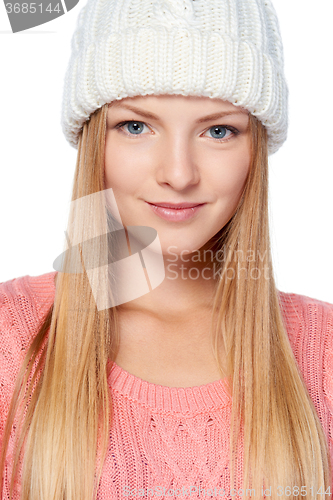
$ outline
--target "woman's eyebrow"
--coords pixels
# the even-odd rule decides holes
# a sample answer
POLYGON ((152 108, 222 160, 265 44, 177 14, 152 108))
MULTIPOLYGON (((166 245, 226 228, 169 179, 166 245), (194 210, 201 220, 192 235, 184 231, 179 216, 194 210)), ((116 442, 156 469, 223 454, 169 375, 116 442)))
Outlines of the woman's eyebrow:
MULTIPOLYGON (((208 121, 213 120, 224 117, 224 116, 240 114, 247 115, 249 114, 247 110, 240 110, 236 111, 230 110, 231 111, 220 112, 214 113, 198 119, 195 123, 202 123, 208 121)), ((159 117, 152 113, 141 109, 134 106, 123 104, 119 104, 117 103, 110 107, 124 108, 136 113, 148 119, 153 119, 158 121, 159 117)))

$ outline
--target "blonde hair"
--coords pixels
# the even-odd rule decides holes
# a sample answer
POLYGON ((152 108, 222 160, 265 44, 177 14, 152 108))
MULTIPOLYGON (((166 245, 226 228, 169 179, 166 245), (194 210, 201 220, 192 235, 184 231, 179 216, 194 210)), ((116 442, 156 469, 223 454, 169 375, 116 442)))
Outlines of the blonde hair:
MULTIPOLYGON (((266 128, 251 114, 249 124, 252 153, 250 171, 237 210, 229 222, 211 241, 211 247, 215 252, 223 247, 229 249, 221 263, 221 275, 217 283, 212 313, 211 334, 216 358, 222 372, 221 347, 225 353, 225 367, 232 399, 232 411, 230 441, 231 489, 234 484, 234 473, 237 467, 237 445, 244 436, 244 488, 253 488, 260 493, 262 486, 272 486, 272 498, 295 497, 295 493, 276 496, 277 486, 307 486, 305 498, 314 498, 309 489, 325 491, 331 484, 330 460, 326 438, 292 352, 282 317, 272 269, 268 222, 268 165, 266 128), (239 256, 248 255, 250 251, 252 259, 242 259, 242 270, 239 256)), ((23 500, 53 499, 58 500, 91 500, 95 498, 107 449, 113 411, 108 382, 108 360, 115 361, 119 347, 119 337, 116 307, 98 312, 87 275, 58 273, 54 302, 27 353, 18 376, 6 424, 0 466, 2 480, 10 432, 21 402, 28 407, 26 415, 21 411, 15 446, 15 455, 10 487, 11 497, 19 459, 26 437, 21 487, 23 500)), ((94 113, 84 125, 79 142, 72 200, 104 190, 104 157, 107 104, 94 113)), ((78 213, 71 223, 80 228, 85 224, 78 213)))

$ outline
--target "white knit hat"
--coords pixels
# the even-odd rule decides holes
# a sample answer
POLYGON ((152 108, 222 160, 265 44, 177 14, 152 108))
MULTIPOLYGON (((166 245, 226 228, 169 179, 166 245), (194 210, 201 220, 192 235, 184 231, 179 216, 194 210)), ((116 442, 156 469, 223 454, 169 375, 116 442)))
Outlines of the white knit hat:
POLYGON ((178 94, 219 98, 245 108, 266 126, 268 134, 268 154, 275 153, 286 139, 288 123, 288 90, 284 75, 283 50, 278 21, 271 0, 89 0, 79 13, 76 30, 72 39, 72 52, 65 78, 62 113, 62 126, 64 134, 72 146, 77 147, 79 133, 84 123, 94 111, 109 102, 127 97, 141 96, 153 94, 178 94))

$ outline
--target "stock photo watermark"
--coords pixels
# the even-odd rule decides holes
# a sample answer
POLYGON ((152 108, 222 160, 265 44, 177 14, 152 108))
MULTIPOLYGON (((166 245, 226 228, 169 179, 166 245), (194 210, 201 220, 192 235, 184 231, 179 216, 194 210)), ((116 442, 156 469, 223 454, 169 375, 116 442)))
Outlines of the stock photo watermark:
POLYGON ((75 7, 79 2, 79 0, 40 0, 36 2, 28 2, 20 0, 10 1, 4 0, 6 11, 11 27, 13 33, 17 33, 49 22, 65 14, 75 7))
POLYGON ((266 264, 264 264, 267 252, 262 253, 251 250, 245 252, 241 250, 232 251, 224 244, 220 249, 215 252, 211 249, 207 249, 202 252, 198 250, 192 252, 186 251, 182 251, 178 254, 174 251, 178 246, 172 246, 168 247, 166 262, 168 262, 166 267, 169 272, 167 278, 172 280, 180 278, 194 280, 202 279, 207 280, 213 279, 215 280, 224 277, 228 281, 236 278, 258 280, 262 277, 267 280, 270 279, 270 267, 266 264), (261 265, 247 265, 255 262, 261 265), (230 264, 221 266, 221 262, 230 264), (201 267, 202 263, 209 265, 201 267), (189 263, 193 263, 192 267, 189 263))
MULTIPOLYGON (((232 489, 228 491, 223 488, 214 487, 206 488, 193 486, 174 488, 167 488, 160 486, 156 486, 153 488, 130 488, 128 485, 123 488, 123 496, 127 498, 134 497, 146 498, 157 497, 190 497, 192 496, 196 498, 200 497, 223 497, 228 499, 236 497, 253 498, 257 495, 255 489, 232 489)), ((280 496, 293 497, 297 496, 305 497, 309 494, 322 495, 325 499, 327 495, 331 496, 331 489, 329 486, 326 491, 320 488, 316 491, 314 487, 298 486, 278 486, 276 489, 276 494, 279 498, 280 496)), ((258 497, 268 497, 272 496, 273 487, 269 486, 260 490, 258 497)))
POLYGON ((77 274, 86 273, 98 310, 104 310, 136 299, 152 291, 166 279, 173 280, 213 280, 224 279, 228 281, 239 279, 253 280, 270 279, 270 268, 266 254, 250 250, 246 252, 239 250, 232 252, 224 245, 214 252, 210 249, 201 250, 178 250, 177 245, 171 245, 163 252, 157 230, 148 226, 124 226, 111 188, 71 201, 69 224, 65 233, 68 248, 54 260, 53 267, 58 272, 77 274))
POLYGON ((131 301, 148 293, 162 283, 165 277, 165 269, 160 241, 156 229, 146 226, 127 226, 125 231, 112 188, 79 198, 71 203, 68 228, 66 234, 68 249, 56 258, 52 267, 59 272, 79 274, 86 272, 96 304, 98 310, 104 310, 131 301), (81 224, 76 224, 77 220, 81 220, 81 224))

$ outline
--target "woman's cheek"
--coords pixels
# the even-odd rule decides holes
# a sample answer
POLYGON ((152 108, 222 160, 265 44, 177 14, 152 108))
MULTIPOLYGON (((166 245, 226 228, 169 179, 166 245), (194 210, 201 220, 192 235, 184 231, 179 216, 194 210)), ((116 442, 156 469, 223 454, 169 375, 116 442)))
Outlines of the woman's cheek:
POLYGON ((124 188, 136 180, 140 171, 138 167, 137 161, 125 157, 113 148, 111 154, 111 147, 109 151, 106 147, 105 166, 105 180, 107 188, 115 187, 122 187, 124 188))

